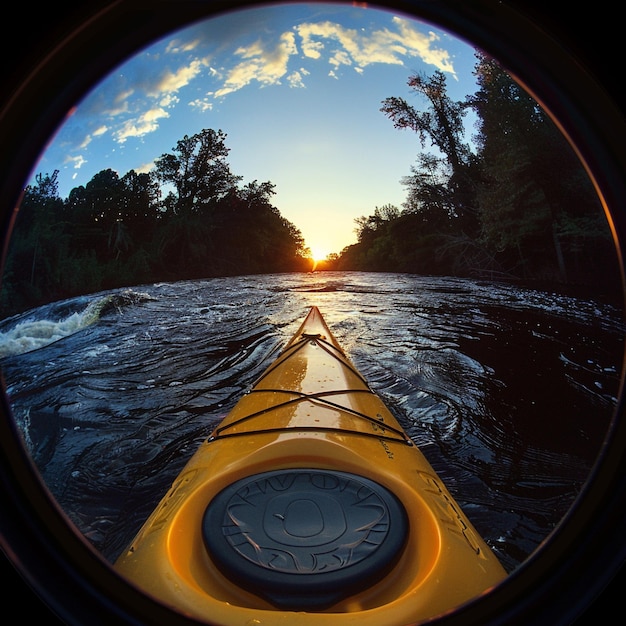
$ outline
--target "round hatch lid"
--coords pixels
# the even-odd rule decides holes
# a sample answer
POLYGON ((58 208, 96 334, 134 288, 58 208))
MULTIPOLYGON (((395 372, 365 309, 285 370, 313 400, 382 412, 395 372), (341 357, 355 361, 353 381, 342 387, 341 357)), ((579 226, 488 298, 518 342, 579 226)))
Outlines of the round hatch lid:
POLYGON ((408 531, 408 523, 405 509, 394 494, 380 484, 361 476, 339 471, 297 468, 256 474, 237 481, 222 490, 207 506, 202 521, 202 534, 208 553, 223 573, 237 585, 264 597, 278 607, 297 610, 320 610, 359 590, 378 582, 393 566, 399 557, 408 531))

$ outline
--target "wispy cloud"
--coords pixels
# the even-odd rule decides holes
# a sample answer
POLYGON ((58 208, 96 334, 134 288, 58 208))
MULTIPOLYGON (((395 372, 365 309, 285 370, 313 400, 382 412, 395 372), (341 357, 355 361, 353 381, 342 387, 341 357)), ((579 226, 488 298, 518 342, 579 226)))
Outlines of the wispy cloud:
POLYGON ((170 94, 176 92, 190 83, 195 77, 199 75, 206 62, 202 59, 196 59, 187 65, 181 67, 174 72, 166 68, 151 84, 146 86, 146 92, 148 96, 155 97, 160 97, 164 94, 170 94))
POLYGON ((134 169, 137 174, 148 173, 154 168, 154 161, 150 161, 152 162, 145 163, 134 169))
POLYGON ((224 39, 220 46, 220 64, 215 51, 207 52, 209 43, 202 40, 200 29, 194 28, 188 42, 180 38, 171 40, 160 52, 156 47, 147 53, 129 73, 116 75, 107 81, 106 87, 90 100, 87 114, 101 125, 82 140, 83 149, 93 138, 109 134, 116 143, 123 143, 134 137, 138 138, 158 130, 161 120, 170 116, 169 111, 179 103, 179 92, 201 78, 208 79, 215 87, 200 97, 192 97, 185 100, 192 108, 202 112, 210 110, 215 99, 223 98, 252 84, 262 87, 284 84, 292 88, 305 88, 308 76, 318 64, 325 68, 328 76, 340 80, 342 70, 348 68, 361 74, 372 64, 403 65, 412 59, 418 58, 437 69, 456 76, 451 56, 434 32, 425 32, 423 26, 405 18, 393 17, 386 27, 369 30, 362 28, 347 28, 333 21, 304 22, 273 36, 268 29, 257 35, 253 42, 241 45, 251 30, 240 29, 232 42, 238 41, 236 49, 229 53, 224 39), (155 74, 152 68, 161 66, 166 58, 170 65, 155 74), (171 70, 177 60, 179 66, 171 70), (231 62, 226 61, 230 53, 231 62))
POLYGON ((211 110, 213 107, 213 102, 209 101, 205 98, 193 100, 188 103, 192 108, 196 109, 201 112, 205 112, 211 110))
POLYGON ((325 60, 332 68, 328 75, 338 78, 337 70, 343 67, 350 67, 361 74, 368 65, 377 63, 403 65, 407 59, 418 58, 442 71, 455 75, 453 63, 447 50, 439 45, 439 38, 434 32, 422 33, 412 21, 397 17, 392 20, 395 30, 387 28, 371 31, 351 29, 330 21, 303 23, 280 35, 278 43, 270 43, 257 39, 253 44, 239 47, 234 54, 242 60, 229 70, 211 68, 211 75, 222 85, 209 94, 216 98, 223 97, 255 82, 264 86, 280 84, 285 77, 291 86, 305 87, 301 70, 290 71, 289 64, 292 58, 299 55, 312 60, 325 60))
POLYGON ((164 70, 152 80, 148 81, 144 78, 131 89, 123 89, 113 100, 116 106, 107 111, 109 117, 117 117, 124 113, 131 115, 112 130, 112 138, 118 143, 123 143, 131 137, 141 137, 158 129, 160 119, 169 117, 168 110, 180 102, 177 93, 199 75, 205 63, 203 59, 195 59, 190 64, 179 67, 176 71, 172 71, 168 68, 164 70), (135 96, 132 107, 136 113, 130 113, 130 96, 135 96), (144 93, 144 100, 137 97, 139 93, 144 93), (147 110, 141 109, 147 106, 147 110))
POLYGON ((79 169, 88 161, 81 155, 77 155, 79 156, 69 157, 66 160, 66 161, 73 164, 73 168, 75 169, 79 169))
POLYGON ((442 71, 455 74, 454 68, 448 52, 434 44, 440 39, 433 31, 426 34, 419 31, 411 21, 394 16, 393 21, 398 30, 393 31, 387 28, 368 32, 363 30, 349 29, 332 22, 305 23, 295 27, 301 39, 301 47, 304 55, 312 59, 321 59, 326 52, 330 64, 337 68, 342 65, 355 66, 361 70, 369 65, 377 63, 403 65, 407 58, 418 57, 442 71))
POLYGON ((409 20, 404 19, 394 16, 393 21, 397 24, 399 29, 397 45, 406 46, 406 52, 409 57, 419 57, 426 63, 433 66, 443 72, 449 73, 456 77, 456 74, 453 63, 447 50, 441 47, 437 47, 433 45, 436 42, 440 41, 440 37, 430 30, 427 36, 417 30, 409 20))
POLYGON ((303 76, 307 75, 308 73, 307 71, 301 68, 301 70, 292 72, 287 78, 288 84, 292 87, 296 88, 300 88, 305 87, 303 80, 303 76))
POLYGON ((226 77, 221 88, 212 93, 214 97, 221 97, 238 90, 255 81, 263 85, 271 85, 280 84, 282 78, 288 73, 288 64, 290 57, 297 52, 294 33, 285 31, 280 37, 279 41, 274 45, 267 45, 258 40, 250 46, 238 48, 234 54, 243 59, 229 71, 223 72, 226 77))
POLYGON ((148 110, 136 118, 128 120, 121 125, 121 127, 114 132, 114 139, 119 143, 124 143, 129 137, 139 137, 155 131, 158 127, 158 119, 169 117, 169 113, 160 107, 156 107, 148 110))
POLYGON ((176 54, 188 52, 192 51, 198 47, 202 42, 202 38, 199 36, 187 41, 182 41, 179 39, 175 39, 169 42, 164 51, 168 54, 176 54))

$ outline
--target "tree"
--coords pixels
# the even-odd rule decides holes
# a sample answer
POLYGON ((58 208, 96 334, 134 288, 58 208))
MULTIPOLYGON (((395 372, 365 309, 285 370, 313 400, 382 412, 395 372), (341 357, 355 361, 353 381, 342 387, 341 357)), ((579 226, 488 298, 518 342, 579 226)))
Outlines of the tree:
POLYGON ((557 273, 561 281, 568 280, 568 257, 571 270, 579 264, 583 227, 587 241, 607 241, 609 231, 596 194, 575 154, 559 130, 535 100, 506 73, 495 60, 481 53, 477 53, 478 62, 475 71, 479 87, 477 93, 467 99, 468 105, 473 107, 479 116, 479 131, 476 138, 485 175, 479 194, 483 242, 506 258, 510 268, 520 272, 523 277, 531 277, 540 272, 557 273))
POLYGON ((227 197, 220 202, 216 214, 216 262, 221 264, 221 271, 229 273, 241 272, 252 273, 290 271, 303 269, 305 253, 304 240, 299 230, 290 222, 280 215, 278 209, 271 204, 271 198, 275 193, 275 185, 268 181, 261 184, 255 180, 240 189, 232 188, 227 197))
POLYGON ((239 188, 240 177, 233 175, 226 160, 225 134, 220 131, 204 130, 198 134, 178 141, 174 154, 163 154, 151 173, 138 173, 133 170, 121 177, 111 169, 99 171, 86 185, 73 188, 65 201, 58 196, 57 171, 51 176, 38 173, 35 184, 25 189, 5 266, 2 299, 3 311, 12 313, 57 298, 157 280, 176 280, 251 273, 309 270, 303 236, 272 204, 275 187, 274 183, 253 181, 239 188))
POLYGON ((464 126, 463 122, 468 106, 466 102, 453 102, 447 94, 446 77, 438 70, 431 78, 419 73, 411 76, 408 81, 409 87, 426 99, 430 105, 427 110, 420 111, 409 105, 403 98, 391 97, 384 99, 381 111, 393 121, 395 128, 403 129, 408 128, 418 133, 422 149, 429 149, 429 154, 421 156, 418 170, 413 170, 415 176, 404 179, 413 197, 409 200, 416 210, 423 202, 430 208, 437 205, 443 213, 457 217, 459 225, 472 235, 477 231, 477 218, 476 181, 480 176, 479 163, 464 140, 464 126), (423 176, 425 165, 431 176, 423 176), (436 184, 431 184, 436 173, 436 184))
POLYGON ((354 220, 356 225, 355 231, 358 241, 365 243, 373 240, 376 236, 381 234, 381 232, 389 222, 397 218, 400 214, 400 210, 395 206, 390 204, 386 204, 381 207, 375 207, 374 214, 366 217, 362 216, 354 220))
POLYGON ((26 186, 15 222, 3 274, 2 307, 10 310, 21 306, 23 301, 39 301, 45 293, 59 294, 65 277, 65 266, 61 261, 67 253, 68 238, 65 234, 62 215, 63 201, 58 194, 58 169, 51 174, 37 174, 34 185, 26 186))
POLYGON ((126 250, 130 247, 130 236, 124 220, 127 202, 125 185, 116 172, 109 168, 96 173, 86 185, 72 189, 64 206, 63 213, 71 235, 72 246, 77 253, 91 250, 101 262, 119 255, 121 251, 126 250))
POLYGON ((123 205, 120 216, 136 240, 149 241, 153 232, 155 224, 160 216, 159 200, 162 194, 156 177, 148 173, 137 173, 132 169, 120 179, 123 186, 123 205))
POLYGON ((162 205, 164 219, 159 223, 156 235, 157 244, 156 249, 162 267, 175 275, 181 273, 188 278, 203 276, 219 265, 215 234, 219 220, 217 209, 220 204, 236 187, 241 178, 233 175, 226 160, 229 150, 225 145, 226 135, 221 130, 206 129, 190 137, 186 135, 176 143, 173 154, 164 154, 155 161, 155 178, 167 186, 173 186, 174 190, 169 192, 162 205))
POLYGON ((155 161, 155 175, 163 183, 173 185, 176 191, 175 202, 172 208, 176 215, 187 215, 200 212, 215 205, 218 200, 226 195, 230 189, 234 187, 241 178, 233 175, 226 160, 229 150, 225 145, 226 135, 220 130, 206 129, 190 137, 186 135, 178 141, 173 154, 164 154, 155 161))
POLYGON ((344 263, 337 263, 337 267, 345 267, 348 258, 355 265, 352 269, 379 271, 392 271, 397 270, 396 241, 391 234, 390 228, 399 218, 402 212, 391 203, 375 208, 374 214, 366 217, 359 217, 354 220, 356 225, 355 232, 357 236, 358 242, 349 252, 345 251, 347 256, 344 263))

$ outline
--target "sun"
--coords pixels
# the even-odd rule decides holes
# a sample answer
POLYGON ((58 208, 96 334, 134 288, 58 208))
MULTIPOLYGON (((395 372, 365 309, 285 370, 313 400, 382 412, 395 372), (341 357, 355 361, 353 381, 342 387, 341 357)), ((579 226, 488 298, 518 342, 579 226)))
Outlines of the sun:
POLYGON ((327 259, 329 252, 327 249, 317 246, 311 248, 311 256, 314 262, 318 263, 327 259))

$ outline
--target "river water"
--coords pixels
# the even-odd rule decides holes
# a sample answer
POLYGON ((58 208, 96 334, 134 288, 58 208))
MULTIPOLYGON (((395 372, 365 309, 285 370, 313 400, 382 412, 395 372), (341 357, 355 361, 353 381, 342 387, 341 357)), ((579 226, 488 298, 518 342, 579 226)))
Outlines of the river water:
POLYGON ((193 452, 294 333, 312 305, 318 306, 339 342, 406 429, 508 571, 512 571, 532 553, 562 519, 587 478, 613 417, 622 369, 624 328, 619 303, 483 281, 394 274, 320 272, 243 277, 147 285, 101 293, 50 304, 0 322, 0 366, 17 425, 50 491, 80 531, 112 562, 130 541, 193 452))

